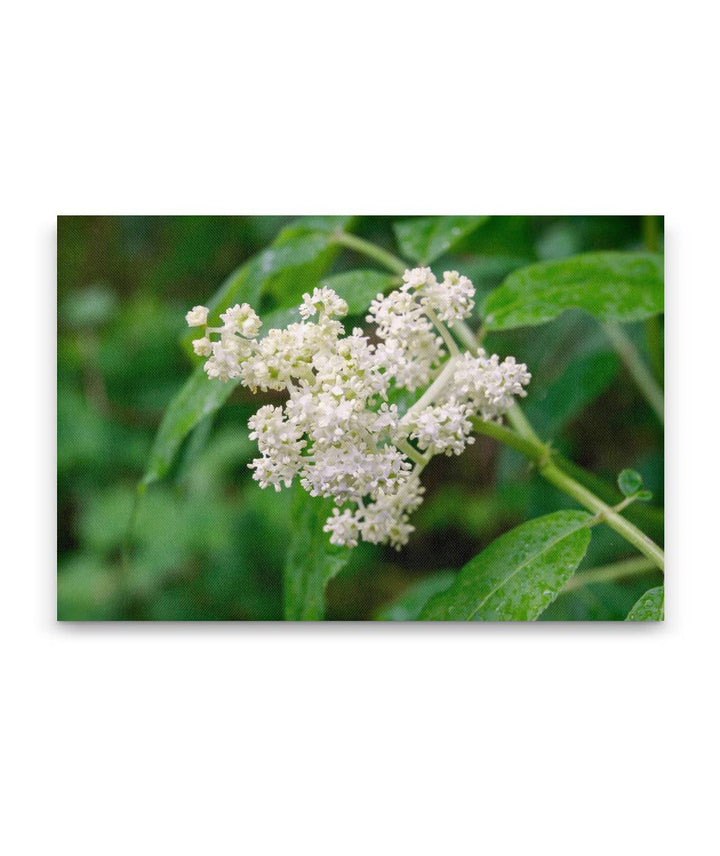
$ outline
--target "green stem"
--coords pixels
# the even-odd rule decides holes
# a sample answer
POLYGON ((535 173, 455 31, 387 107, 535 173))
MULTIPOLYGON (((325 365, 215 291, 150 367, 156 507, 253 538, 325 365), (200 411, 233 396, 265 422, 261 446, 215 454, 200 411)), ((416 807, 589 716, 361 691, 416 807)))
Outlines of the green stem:
POLYGON ((664 420, 664 398, 663 393, 652 374, 645 364, 631 340, 618 324, 612 323, 604 323, 603 329, 638 387, 656 414, 662 424, 664 420))
POLYGON ((407 441, 401 438, 395 438, 393 441, 393 445, 402 452, 417 465, 422 467, 426 466, 429 461, 428 457, 422 454, 418 451, 407 441))
POLYGON ((517 406, 510 410, 512 420, 521 430, 513 430, 498 424, 484 421, 476 418, 472 421, 476 430, 502 442, 520 452, 535 463, 541 476, 594 514, 636 548, 659 568, 664 570, 664 554, 661 548, 644 533, 589 490, 559 468, 554 461, 552 449, 539 439, 517 406))
POLYGON ((643 557, 636 557, 582 572, 571 577, 563 589, 563 593, 578 589, 588 584, 602 582, 608 582, 627 577, 647 573, 656 570, 654 563, 643 557))
POLYGON ((477 336, 465 321, 462 320, 455 323, 451 328, 455 333, 462 344, 473 353, 476 353, 482 340, 482 331, 477 336))
POLYGON ((401 423, 408 421, 411 415, 420 411, 425 407, 431 405, 443 390, 451 381, 454 373, 456 362, 455 357, 451 357, 444 365, 442 371, 417 401, 410 407, 402 418, 401 423))
POLYGON ((435 312, 427 305, 424 309, 425 313, 440 334, 451 356, 455 356, 459 355, 459 350, 455 342, 444 323, 440 320, 435 312))
POLYGON ((386 251, 380 247, 353 234, 342 232, 335 232, 332 239, 336 243, 372 258, 393 272, 402 275, 408 266, 398 257, 386 251))

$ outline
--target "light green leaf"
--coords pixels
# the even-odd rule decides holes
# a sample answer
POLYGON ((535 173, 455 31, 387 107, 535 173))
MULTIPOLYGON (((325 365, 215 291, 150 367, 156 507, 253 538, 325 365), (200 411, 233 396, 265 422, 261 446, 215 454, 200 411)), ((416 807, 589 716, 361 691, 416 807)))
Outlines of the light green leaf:
POLYGON ((369 269, 367 270, 356 270, 332 276, 322 281, 321 285, 331 288, 348 303, 349 315, 365 314, 371 301, 380 293, 384 293, 390 289, 396 280, 392 275, 369 269))
POLYGON ((439 257, 450 251, 453 247, 488 220, 488 216, 439 216, 408 219, 395 223, 393 227, 400 251, 407 258, 414 262, 429 264, 439 257))
POLYGON ((164 415, 153 444, 142 484, 148 485, 166 475, 184 438, 203 418, 216 411, 226 400, 236 386, 237 381, 222 382, 217 380, 210 380, 204 371, 202 365, 198 365, 168 407, 164 415))
POLYGON ((663 257, 654 254, 622 252, 604 252, 580 255, 564 259, 537 263, 511 273, 499 288, 490 293, 484 303, 485 326, 489 330, 501 330, 546 323, 568 309, 581 309, 602 320, 628 322, 644 319, 663 312, 664 302, 663 257))
POLYGON ((638 493, 643 488, 643 480, 641 475, 637 471, 630 469, 625 469, 620 472, 617 480, 618 486, 620 490, 625 497, 629 497, 638 493))
POLYGON ((312 497, 296 484, 292 513, 293 537, 289 545, 284 572, 284 612, 286 620, 323 620, 325 612, 325 591, 327 584, 346 564, 350 556, 350 548, 331 545, 328 533, 323 532, 323 527, 334 506, 332 499, 312 497))
POLYGON ((660 621, 664 620, 664 587, 660 586, 649 590, 639 599, 631 609, 626 619, 628 621, 660 621))
POLYGON ((377 612, 375 619, 382 621, 408 621, 417 620, 423 607, 431 597, 448 589, 456 577, 456 571, 443 571, 431 575, 410 586, 397 598, 377 612))
POLYGON ((559 511, 531 520, 511 530, 494 541, 463 568, 452 586, 446 591, 432 598, 421 613, 420 620, 533 621, 555 599, 584 556, 590 539, 589 523, 593 517, 584 511, 559 511))

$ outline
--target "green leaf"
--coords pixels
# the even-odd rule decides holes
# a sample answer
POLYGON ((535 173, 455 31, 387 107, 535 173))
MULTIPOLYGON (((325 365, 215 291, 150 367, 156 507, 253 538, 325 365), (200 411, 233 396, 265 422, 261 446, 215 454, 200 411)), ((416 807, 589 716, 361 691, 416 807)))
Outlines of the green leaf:
MULTIPOLYGON (((338 249, 332 240, 332 232, 339 228, 347 228, 352 218, 348 217, 306 217, 283 229, 268 248, 247 261, 230 274, 213 296, 205 304, 210 310, 209 317, 210 323, 219 323, 219 314, 236 303, 248 303, 259 312, 261 296, 267 293, 275 295, 278 308, 286 308, 300 302, 301 295, 315 286, 334 259, 338 249)), ((183 337, 183 343, 188 353, 192 353, 191 341, 198 336, 198 330, 189 330, 183 337)))
POLYGON ((269 266, 269 276, 263 291, 274 296, 277 302, 277 308, 293 307, 299 305, 303 293, 313 290, 334 260, 339 250, 332 238, 334 232, 348 229, 355 218, 345 216, 301 217, 280 233, 271 247, 262 254, 263 266, 269 266))
POLYGON ((643 480, 641 475, 637 471, 630 469, 625 469, 620 472, 617 480, 618 486, 622 494, 626 497, 634 496, 643 488, 643 480))
MULTIPOLYGON (((292 271, 301 283, 308 275, 315 285, 330 261, 325 252, 330 248, 332 231, 348 224, 350 217, 313 217, 301 219, 298 223, 283 230, 271 247, 249 260, 228 277, 208 304, 211 324, 219 313, 235 303, 248 303, 257 309, 265 287, 276 274, 292 271)), ((142 483, 146 485, 165 476, 184 438, 202 418, 218 409, 229 396, 237 384, 235 380, 225 383, 209 379, 199 364, 168 407, 156 437, 149 462, 142 483)), ((273 318, 264 318, 264 333, 273 326, 284 326, 284 314, 292 315, 295 311, 289 308, 273 313, 273 318), (279 322, 267 325, 268 320, 279 322)), ((191 341, 200 334, 192 328, 182 340, 192 352, 191 341)))
POLYGON ((510 273, 501 286, 488 295, 484 303, 485 326, 489 330, 502 330, 545 323, 555 318, 567 309, 581 309, 602 320, 628 322, 644 319, 663 312, 664 302, 663 260, 661 256, 647 253, 605 252, 580 255, 564 259, 537 263, 510 273))
POLYGON ((456 571, 443 571, 431 575, 410 586, 397 598, 377 612, 375 619, 382 621, 408 621, 417 620, 424 606, 431 597, 448 589, 456 577, 456 571))
POLYGON ((637 601, 631 609, 626 619, 628 621, 660 621, 664 620, 664 587, 660 586, 649 590, 637 601))
POLYGON ((488 220, 488 216, 441 216, 435 217, 415 218, 394 223, 393 227, 398 245, 402 254, 411 261, 428 264, 448 252, 458 243, 488 220))
POLYGON ((558 511, 522 524, 495 540, 463 568, 451 588, 432 598, 421 613, 421 620, 533 621, 555 599, 584 556, 590 539, 589 523, 593 517, 584 511, 558 511))
POLYGON ((565 367, 560 376, 544 388, 540 387, 531 390, 531 395, 525 409, 532 424, 549 436, 553 436, 610 387, 617 374, 619 366, 618 359, 614 353, 593 353, 575 354, 565 367))
POLYGON ((320 285, 331 288, 348 303, 349 315, 365 314, 371 301, 380 293, 384 293, 390 289, 396 280, 393 276, 378 271, 367 269, 369 270, 356 270, 335 275, 322 281, 320 285))
POLYGON ((334 506, 332 499, 313 498, 297 484, 292 514, 293 537, 289 544, 284 571, 284 612, 286 620, 323 620, 325 612, 325 591, 327 584, 346 564, 350 556, 350 548, 331 545, 328 533, 323 532, 323 527, 334 506))
POLYGON ((222 382, 208 379, 201 364, 194 371, 166 410, 154 441, 142 484, 148 485, 166 475, 184 438, 203 418, 216 411, 226 400, 236 386, 237 381, 222 382))

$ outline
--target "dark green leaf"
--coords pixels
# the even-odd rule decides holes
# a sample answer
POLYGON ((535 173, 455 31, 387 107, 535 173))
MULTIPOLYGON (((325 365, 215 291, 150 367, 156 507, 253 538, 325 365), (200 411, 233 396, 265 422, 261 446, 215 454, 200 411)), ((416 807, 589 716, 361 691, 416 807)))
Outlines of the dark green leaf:
POLYGON ((525 409, 531 422, 536 426, 537 430, 543 430, 548 436, 553 436, 610 387, 618 372, 619 364, 615 354, 607 352, 578 354, 569 362, 560 376, 544 388, 530 389, 531 396, 525 409))
POLYGON ((321 285, 331 288, 348 303, 349 315, 365 314, 371 301, 380 293, 388 291, 392 286, 395 280, 393 276, 378 271, 367 269, 369 270, 356 270, 336 275, 323 280, 321 285))
POLYGON ((494 541, 463 568, 451 588, 432 598, 419 616, 425 620, 533 621, 553 601, 584 557, 590 538, 590 515, 582 511, 559 511, 520 525, 494 541))
POLYGON ((429 599, 433 596, 448 589, 456 577, 456 571, 442 571, 427 577, 412 585, 400 596, 389 604, 383 607, 376 615, 376 620, 387 621, 408 621, 417 620, 421 611, 429 599))
POLYGON ((334 261, 339 249, 332 239, 333 232, 348 229, 354 218, 345 216, 302 217, 281 232, 273 244, 261 257, 265 266, 270 266, 268 279, 263 288, 264 293, 272 294, 276 300, 278 309, 299 305, 304 292, 311 292, 334 261), (276 251, 276 256, 268 258, 267 254, 276 251))
POLYGON ((325 612, 325 591, 328 581, 342 569, 349 559, 351 549, 332 545, 329 540, 330 535, 322 530, 334 507, 333 500, 312 497, 296 484, 296 493, 292 511, 293 536, 288 548, 284 573, 284 611, 286 620, 323 620, 325 612))
POLYGON ((661 256, 644 253, 607 252, 580 255, 561 260, 537 263, 518 270, 509 275, 500 287, 488 295, 484 303, 485 326, 489 330, 501 330, 544 323, 555 318, 565 310, 575 308, 584 310, 600 319, 626 322, 644 319, 663 312, 664 298, 663 260, 661 256))
POLYGON ((202 365, 198 365, 166 410, 154 441, 146 471, 142 481, 144 485, 148 485, 166 475, 182 442, 189 432, 205 417, 217 410, 229 396, 236 385, 237 381, 222 382, 217 380, 210 380, 204 372, 202 365))
POLYGON ((429 264, 452 249, 459 242, 484 223, 489 218, 486 216, 441 216, 435 217, 415 218, 398 222, 393 225, 397 242, 401 252, 404 256, 414 262, 429 264))
POLYGON ((649 590, 639 599, 631 609, 627 617, 626 621, 660 621, 664 620, 664 587, 660 586, 649 590))
POLYGON ((617 480, 618 486, 620 490, 625 497, 629 497, 638 493, 643 488, 643 481, 642 477, 637 471, 630 469, 623 469, 620 473, 617 480))

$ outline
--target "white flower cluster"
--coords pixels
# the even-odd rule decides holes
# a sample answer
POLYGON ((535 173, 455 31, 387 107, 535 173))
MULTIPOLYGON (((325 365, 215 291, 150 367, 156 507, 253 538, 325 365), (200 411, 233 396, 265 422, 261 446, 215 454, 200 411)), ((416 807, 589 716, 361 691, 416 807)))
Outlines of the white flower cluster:
MULTIPOLYGON (((471 418, 498 419, 520 395, 531 378, 524 365, 509 357, 501 363, 496 355, 460 353, 446 326, 470 316, 475 290, 469 278, 447 271, 439 282, 428 267, 406 271, 401 289, 378 297, 370 304, 367 320, 376 324, 379 343, 371 343, 360 327, 347 334, 339 319, 348 313, 347 303, 329 288, 315 288, 312 294, 305 294, 300 309, 301 321, 257 339, 262 322, 249 304, 236 305, 221 315, 222 327, 209 327, 193 344, 196 354, 209 357, 204 367, 210 377, 226 381, 234 377, 251 389, 287 391, 288 399, 283 405, 265 405, 248 421, 252 437, 262 455, 249 464, 260 487, 289 487, 296 476, 312 496, 332 497, 336 506, 325 527, 332 543, 356 546, 359 540, 402 547, 414 529, 408 518, 423 500, 419 474, 433 454, 460 454, 473 439, 471 418), (388 399, 393 389, 416 390, 429 387, 403 416, 388 399)), ((185 317, 190 327, 206 326, 209 309, 195 306, 185 317)))

